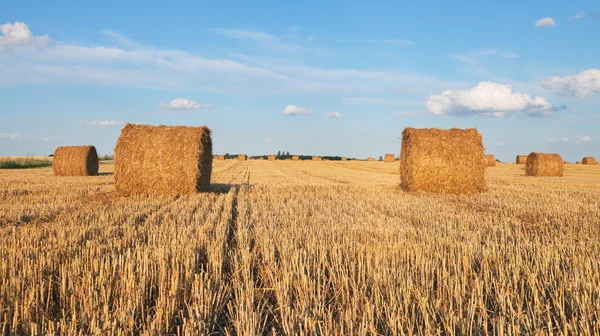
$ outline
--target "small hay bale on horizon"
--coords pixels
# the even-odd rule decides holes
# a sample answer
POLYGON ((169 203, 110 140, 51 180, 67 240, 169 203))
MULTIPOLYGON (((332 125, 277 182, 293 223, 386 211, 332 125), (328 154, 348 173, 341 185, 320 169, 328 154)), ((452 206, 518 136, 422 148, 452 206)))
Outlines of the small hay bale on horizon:
POLYGON ((239 154, 237 158, 240 161, 246 161, 247 159, 247 155, 243 154, 239 154))
POLYGON ((299 156, 298 155, 294 155, 292 158, 293 161, 299 161, 299 156))
POLYGON ((127 195, 145 194, 162 195, 171 195, 192 194, 209 189, 212 171, 212 147, 211 130, 207 127, 134 125, 128 123, 122 130, 115 148, 115 187, 120 194, 127 195))
POLYGON ((313 156, 312 159, 312 161, 321 161, 323 160, 322 157, 318 156, 313 156))
POLYGON ((342 161, 347 161, 347 158, 346 157, 342 157, 341 160, 342 161))
POLYGON ((215 159, 220 160, 225 160, 225 156, 223 155, 219 155, 215 157, 217 158, 215 159))
POLYGON ((98 174, 99 166, 99 162, 97 152, 94 146, 89 145, 85 146, 64 146, 56 148, 52 160, 53 172, 55 176, 92 176, 98 174))
POLYGON ((527 158, 529 156, 525 155, 517 155, 516 160, 516 164, 526 164, 527 158))
POLYGON ((584 165, 597 165, 599 164, 594 157, 584 157, 581 162, 584 165))
POLYGON ((489 154, 491 155, 486 155, 486 164, 488 167, 492 166, 496 166, 496 160, 494 156, 494 155, 489 154))
POLYGON ((371 157, 369 157, 368 156, 367 161, 376 161, 375 158, 371 157))
POLYGON ((401 188, 409 192, 420 191, 441 194, 471 194, 480 193, 486 190, 484 149, 481 134, 475 129, 454 129, 443 130, 435 128, 425 129, 406 128, 403 132, 400 164, 401 178, 401 188))
POLYGON ((268 155, 268 161, 275 161, 276 159, 276 155, 268 155))
POLYGON ((394 154, 390 154, 386 153, 384 157, 384 162, 388 163, 392 163, 395 162, 395 156, 394 154))
POLYGON ((556 177, 560 177, 564 176, 564 163, 562 157, 558 154, 554 154, 538 153, 532 152, 528 157, 526 163, 525 171, 527 176, 537 176, 556 177))

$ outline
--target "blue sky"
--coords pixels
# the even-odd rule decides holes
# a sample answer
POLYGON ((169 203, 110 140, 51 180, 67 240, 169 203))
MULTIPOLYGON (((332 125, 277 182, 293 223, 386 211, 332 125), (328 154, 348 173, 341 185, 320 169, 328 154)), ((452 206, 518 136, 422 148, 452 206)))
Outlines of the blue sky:
POLYGON ((567 160, 578 161, 584 156, 600 156, 600 1, 460 2, 393 3, 379 2, 230 2, 145 2, 11 1, 0 2, 0 155, 46 155, 63 145, 94 144, 100 153, 111 153, 123 123, 182 125, 207 125, 213 129, 214 152, 261 154, 285 150, 293 153, 363 157, 400 152, 400 134, 405 127, 477 127, 483 135, 486 151, 510 162, 518 154, 533 152, 557 152, 567 160))

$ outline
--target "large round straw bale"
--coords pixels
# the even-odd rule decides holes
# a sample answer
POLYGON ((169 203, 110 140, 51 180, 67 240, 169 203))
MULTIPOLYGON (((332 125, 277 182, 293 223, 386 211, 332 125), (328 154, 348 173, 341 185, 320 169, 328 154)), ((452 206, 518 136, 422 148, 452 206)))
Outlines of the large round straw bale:
POLYGON ((122 130, 115 149, 115 186, 117 191, 123 195, 144 194, 160 194, 169 195, 192 194, 209 189, 212 171, 212 142, 210 129, 206 126, 198 127, 176 126, 155 126, 127 124, 122 130))
POLYGON ((318 156, 313 156, 312 159, 312 161, 322 161, 322 158, 318 156))
POLYGON ((585 165, 597 165, 599 164, 594 157, 584 157, 581 162, 585 165))
POLYGON ((516 160, 516 164, 526 164, 527 158, 529 156, 525 155, 517 155, 516 160))
POLYGON ((99 164, 97 152, 94 146, 66 146, 62 147, 59 147, 55 150, 52 161, 53 172, 55 176, 85 176, 96 175, 98 174, 99 164))
POLYGON ((467 194, 478 193, 486 191, 484 149, 481 134, 475 129, 452 129, 448 130, 432 129, 421 129, 407 128, 403 131, 400 168, 401 172, 401 188, 406 191, 422 191, 443 194, 467 194))
POLYGON ((560 155, 556 154, 535 153, 531 153, 527 158, 525 170, 526 170, 526 175, 531 176, 545 176, 562 177, 564 174, 564 164, 563 160, 560 155))
POLYGON ((243 154, 239 154, 238 156, 238 160, 243 161, 247 160, 247 155, 243 154))
POLYGON ((276 155, 268 155, 268 161, 275 161, 276 159, 276 155))
POLYGON ((299 156, 295 155, 293 157, 292 155, 292 160, 295 161, 299 161, 299 156))
POLYGON ((495 155, 486 155, 486 164, 488 167, 491 166, 495 166, 496 164, 496 160, 494 156, 495 155))
POLYGON ((395 155, 393 154, 385 154, 384 158, 384 162, 389 163, 391 163, 395 162, 395 155))

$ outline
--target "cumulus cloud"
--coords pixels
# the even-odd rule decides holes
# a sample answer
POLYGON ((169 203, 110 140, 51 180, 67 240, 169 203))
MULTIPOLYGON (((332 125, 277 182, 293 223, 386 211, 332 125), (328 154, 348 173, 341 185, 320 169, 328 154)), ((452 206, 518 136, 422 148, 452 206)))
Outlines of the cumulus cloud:
POLYGON ((124 122, 113 120, 106 120, 102 121, 80 121, 76 124, 90 126, 106 127, 115 126, 119 126, 124 124, 124 122))
POLYGON ((550 17, 546 17, 546 18, 539 19, 539 20, 535 22, 535 26, 538 27, 552 27, 556 26, 556 22, 550 17))
POLYGON ((572 93, 579 97, 584 97, 592 93, 596 92, 596 93, 600 92, 600 69, 588 69, 578 74, 570 75, 563 77, 556 77, 558 76, 549 77, 542 82, 542 86, 548 89, 557 89, 565 93, 572 93))
POLYGON ((304 107, 292 105, 287 105, 283 111, 283 114, 288 115, 297 115, 304 114, 308 115, 313 113, 312 109, 311 109, 304 107))
POLYGON ((512 85, 505 85, 492 82, 481 82, 472 89, 462 90, 446 90, 440 95, 430 95, 426 102, 427 109, 432 113, 438 115, 446 115, 465 116, 474 115, 495 117, 502 118, 513 112, 527 112, 529 116, 552 116, 557 109, 553 107, 544 97, 532 97, 529 95, 517 92, 512 92, 512 85))
POLYGON ((332 112, 328 112, 325 114, 325 118, 341 118, 341 113, 334 111, 330 111, 332 112))
POLYGON ((25 140, 29 139, 29 136, 17 133, 0 133, 0 139, 11 140, 17 140, 15 141, 25 140))
POLYGON ((20 22, 15 22, 14 24, 8 23, 0 25, 0 33, 2 34, 0 37, 0 47, 21 46, 42 46, 48 43, 49 39, 48 35, 40 36, 34 36, 30 30, 27 24, 20 22))
POLYGON ((578 135, 578 140, 576 140, 576 143, 579 144, 587 144, 591 142, 592 140, 590 136, 584 135, 578 135))
POLYGON ((199 109, 208 108, 211 106, 208 104, 200 104, 193 100, 190 100, 182 98, 177 98, 168 103, 160 103, 159 106, 164 109, 188 110, 193 109, 199 109))

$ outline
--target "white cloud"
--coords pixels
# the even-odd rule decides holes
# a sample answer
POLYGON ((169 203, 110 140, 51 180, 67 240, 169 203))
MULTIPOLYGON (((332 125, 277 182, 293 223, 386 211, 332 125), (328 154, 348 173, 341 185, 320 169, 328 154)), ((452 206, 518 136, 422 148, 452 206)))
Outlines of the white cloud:
POLYGON ((0 133, 0 139, 13 140, 19 141, 21 140, 25 140, 29 139, 29 136, 21 134, 15 133, 0 133))
POLYGON ((549 142, 561 142, 566 143, 570 140, 566 137, 562 137, 560 138, 556 139, 550 138, 545 139, 549 142))
POLYGON ((546 18, 539 19, 539 20, 535 22, 535 26, 538 27, 552 27, 556 26, 556 22, 550 17, 546 17, 546 18))
POLYGON ((325 118, 341 118, 341 113, 334 111, 330 111, 332 112, 328 112, 325 114, 325 118))
POLYGON ((512 92, 512 85, 505 85, 492 82, 480 82, 475 88, 464 90, 446 90, 440 95, 430 95, 426 102, 427 109, 432 113, 438 115, 449 115, 466 116, 471 115, 488 116, 502 118, 513 112, 528 112, 530 116, 548 116, 553 115, 555 110, 549 102, 543 97, 532 97, 529 95, 517 92, 512 92))
POLYGON ((124 124, 124 122, 113 120, 106 120, 102 121, 80 121, 76 124, 90 126, 106 127, 115 126, 119 126, 124 124))
POLYGON ((483 48, 475 52, 476 55, 483 56, 495 56, 508 59, 516 59, 520 57, 520 55, 516 53, 508 51, 504 51, 500 49, 491 49, 483 48))
POLYGON ((263 42, 268 42, 273 41, 277 39, 274 35, 268 34, 264 32, 248 30, 234 29, 223 29, 216 28, 210 30, 227 38, 236 39, 242 39, 258 41, 263 42))
POLYGON ((4 46, 6 47, 13 46, 42 46, 47 44, 50 38, 46 35, 42 36, 34 36, 30 30, 27 24, 20 22, 15 22, 14 24, 8 23, 0 25, 0 32, 3 36, 0 36, 0 48, 4 46))
POLYGON ((578 74, 562 77, 552 76, 554 77, 549 77, 542 82, 542 86, 548 89, 558 89, 564 92, 569 92, 574 94, 579 97, 584 97, 594 92, 600 92, 600 69, 588 69, 578 74))
POLYGON ((507 146, 507 143, 502 141, 498 141, 500 142, 497 142, 497 146, 507 146))
POLYGON ((211 106, 208 104, 200 104, 193 100, 190 100, 182 98, 177 98, 168 103, 160 103, 159 106, 164 109, 176 109, 180 110, 201 109, 208 108, 211 106))
POLYGON ((266 143, 271 143, 272 141, 272 139, 268 138, 263 141, 266 143))
POLYGON ((590 136, 582 135, 578 135, 578 141, 577 139, 576 144, 587 144, 591 142, 592 140, 590 136))
POLYGON ((583 11, 581 11, 572 18, 575 20, 579 20, 585 18, 585 12, 583 11))
POLYGON ((288 115, 310 114, 314 113, 313 112, 312 109, 311 109, 304 107, 291 105, 287 105, 283 111, 283 114, 288 115))

